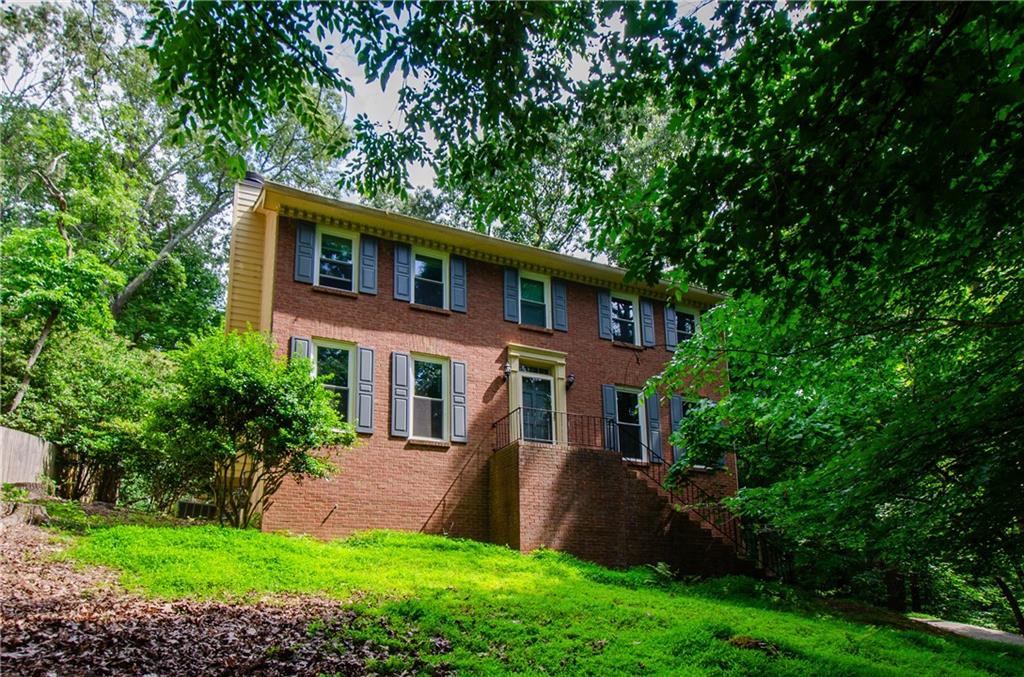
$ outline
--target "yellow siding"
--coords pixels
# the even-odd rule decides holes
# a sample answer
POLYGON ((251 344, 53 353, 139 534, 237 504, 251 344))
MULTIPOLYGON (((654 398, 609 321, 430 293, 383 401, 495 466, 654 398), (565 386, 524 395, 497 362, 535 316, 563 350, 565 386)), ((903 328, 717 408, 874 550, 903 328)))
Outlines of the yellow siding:
POLYGON ((247 182, 236 183, 232 208, 232 230, 230 244, 228 282, 226 309, 226 327, 228 331, 261 328, 261 310, 264 255, 265 220, 262 214, 256 212, 253 208, 261 192, 261 186, 247 182))

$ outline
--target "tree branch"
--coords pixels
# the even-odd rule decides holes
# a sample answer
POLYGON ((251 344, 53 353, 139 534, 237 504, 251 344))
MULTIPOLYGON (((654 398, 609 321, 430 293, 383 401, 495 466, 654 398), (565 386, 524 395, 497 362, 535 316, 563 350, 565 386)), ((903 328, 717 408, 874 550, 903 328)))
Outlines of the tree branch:
POLYGON ((119 318, 126 304, 137 292, 140 287, 154 274, 157 269, 176 249, 183 241, 189 238, 213 219, 226 205, 227 192, 222 190, 217 193, 204 211, 187 227, 171 237, 161 249, 156 258, 137 274, 111 302, 111 311, 115 318, 119 318))

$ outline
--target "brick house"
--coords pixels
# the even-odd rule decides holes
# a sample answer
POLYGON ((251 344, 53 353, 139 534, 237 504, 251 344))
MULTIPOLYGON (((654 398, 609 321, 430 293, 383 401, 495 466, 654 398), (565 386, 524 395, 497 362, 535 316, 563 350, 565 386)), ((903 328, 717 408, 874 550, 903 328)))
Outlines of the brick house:
POLYGON ((680 452, 668 443, 668 435, 687 408, 683 399, 644 398, 640 390, 647 378, 659 372, 674 346, 697 330, 700 313, 721 298, 693 288, 682 303, 666 303, 668 288, 626 283, 622 269, 304 192, 250 175, 235 187, 226 314, 227 330, 257 329, 269 334, 283 352, 309 358, 319 374, 328 374, 344 416, 358 427, 359 444, 336 454, 341 473, 327 480, 285 483, 262 519, 263 530, 287 530, 329 539, 372 528, 414 530, 490 541, 526 551, 547 546, 613 567, 663 561, 684 572, 721 573, 754 569, 743 557, 738 525, 714 500, 736 491, 735 458, 727 456, 721 472, 694 472, 681 496, 660 487, 665 470, 680 452))

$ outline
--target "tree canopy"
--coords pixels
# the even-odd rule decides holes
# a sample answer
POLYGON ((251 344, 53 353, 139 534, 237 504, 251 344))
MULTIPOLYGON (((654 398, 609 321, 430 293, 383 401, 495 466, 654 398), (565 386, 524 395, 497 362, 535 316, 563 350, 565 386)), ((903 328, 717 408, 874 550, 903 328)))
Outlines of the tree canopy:
MULTIPOLYGON (((470 196, 474 210, 513 226, 524 211, 515 199, 550 183, 549 168, 568 167, 565 211, 592 234, 591 246, 612 256, 640 279, 667 277, 681 289, 694 282, 732 295, 704 318, 704 334, 680 348, 658 386, 686 392, 702 379, 721 378, 723 359, 728 363, 729 391, 718 407, 700 407, 676 437, 695 456, 739 450, 749 485, 739 503, 748 514, 766 515, 800 542, 871 551, 879 560, 899 566, 932 556, 1004 573, 1024 559, 1024 449, 1022 262, 1024 103, 1024 8, 1019 4, 722 3, 706 25, 666 4, 571 4, 301 3, 278 7, 261 22, 247 5, 164 5, 150 25, 161 88, 182 101, 177 110, 183 128, 216 131, 225 143, 243 144, 265 132, 269 112, 283 106, 300 112, 313 103, 301 93, 310 84, 352 92, 333 60, 339 50, 352 50, 370 81, 401 77, 402 122, 384 130, 361 118, 354 126, 359 171, 347 181, 363 191, 402 191, 408 162, 434 163, 441 185, 470 196), (662 152, 638 155, 642 171, 632 173, 624 148, 657 138, 658 118, 668 134, 662 152)), ((318 124, 313 114, 298 114, 303 123, 318 124)))
POLYGON ((690 462, 737 450, 745 486, 734 505, 749 518, 765 518, 813 557, 836 552, 907 572, 934 560, 1003 581, 1013 569, 1024 582, 1024 389, 1023 158, 1024 146, 1024 4, 721 3, 711 21, 699 21, 673 3, 155 3, 148 13, 100 3, 93 12, 48 6, 4 11, 3 60, 24 73, 3 96, 3 160, 14 179, 3 186, 4 257, 4 361, 18 365, 2 384, 20 402, 47 336, 111 324, 140 345, 168 347, 215 321, 220 247, 214 224, 227 199, 231 179, 247 166, 316 190, 353 189, 380 201, 408 198, 408 165, 430 163, 438 176, 438 194, 414 193, 415 209, 542 246, 580 246, 607 255, 640 279, 667 278, 679 292, 695 282, 731 297, 702 317, 703 333, 682 344, 653 388, 690 395, 700 383, 728 376, 728 390, 717 406, 697 405, 675 436, 690 462), (341 117, 353 85, 338 64, 351 55, 368 81, 398 88, 399 117, 384 126, 359 115, 347 129, 341 117), (48 290, 36 271, 47 266, 83 273, 48 290))
MULTIPOLYGON (((0 184, 0 392, 4 423, 52 439, 60 448, 62 491, 69 496, 116 500, 122 477, 131 485, 149 467, 140 422, 151 398, 170 372, 165 353, 221 326, 227 239, 227 209, 239 166, 232 158, 235 149, 218 144, 216 135, 175 129, 173 99, 161 99, 155 86, 156 71, 142 45, 148 6, 136 2, 83 2, 5 6, 0 12, 0 67, 4 79, 0 99, 0 158, 5 178, 0 184)), ((326 193, 335 192, 340 164, 335 153, 350 137, 337 96, 325 91, 316 102, 327 127, 315 135, 285 110, 271 116, 268 142, 236 151, 255 170, 326 193)))

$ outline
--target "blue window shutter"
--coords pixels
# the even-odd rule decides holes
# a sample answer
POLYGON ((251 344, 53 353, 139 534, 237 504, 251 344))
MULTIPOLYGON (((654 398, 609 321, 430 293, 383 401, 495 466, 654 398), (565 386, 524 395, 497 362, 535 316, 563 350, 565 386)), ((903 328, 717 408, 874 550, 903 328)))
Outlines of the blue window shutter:
POLYGON ((618 440, 618 429, 616 423, 616 392, 615 385, 602 385, 602 407, 604 422, 604 447, 609 450, 618 451, 619 447, 618 440))
POLYGON ((294 357, 308 359, 312 359, 312 340, 308 337, 300 337, 294 336, 290 338, 289 353, 289 358, 294 357))
POLYGON ((558 279, 552 279, 551 285, 552 293, 552 309, 553 329, 564 332, 568 331, 567 289, 566 281, 558 279))
POLYGON ((411 359, 409 353, 393 352, 392 357, 391 419, 390 434, 396 437, 408 438, 410 433, 410 411, 412 391, 411 384, 411 359))
POLYGON ((294 281, 310 284, 314 283, 314 265, 316 230, 315 224, 299 221, 296 224, 295 254, 294 281))
POLYGON ((507 266, 504 270, 504 290, 503 294, 504 304, 504 318, 506 321, 519 323, 519 279, 518 270, 507 266))
POLYGON ((649 299, 640 299, 640 314, 641 324, 642 344, 647 347, 651 347, 655 345, 655 336, 654 303, 649 299))
MULTIPOLYGON (((685 415, 686 406, 681 396, 677 395, 673 395, 670 404, 670 421, 673 435, 677 430, 685 415)), ((678 462, 684 455, 681 447, 673 445, 672 449, 673 453, 673 461, 678 462)))
POLYGON ((660 405, 658 396, 655 392, 647 398, 646 404, 647 428, 649 452, 651 456, 649 460, 653 463, 663 463, 662 433, 661 426, 660 405))
POLYGON ((459 361, 451 361, 451 394, 452 420, 451 441, 464 443, 468 442, 468 402, 467 379, 467 363, 459 361))
POLYGON ((403 301, 411 302, 412 298, 412 253, 410 244, 396 242, 394 245, 394 298, 403 301))
POLYGON ((450 273, 451 289, 450 310, 457 312, 467 313, 467 262, 465 258, 455 255, 451 255, 450 260, 450 273))
POLYGON ((372 348, 357 347, 357 354, 356 431, 362 433, 373 433, 374 427, 374 360, 375 354, 372 348))
POLYGON ((668 351, 674 351, 678 342, 676 314, 674 306, 667 304, 664 307, 664 314, 666 345, 668 351))
POLYGON ((598 291, 597 299, 598 303, 599 335, 601 339, 612 340, 613 336, 612 329, 611 298, 611 292, 603 289, 598 291))
POLYGON ((378 259, 378 241, 376 237, 365 235, 361 235, 360 241, 359 284, 359 293, 377 294, 378 287, 377 283, 378 259))

